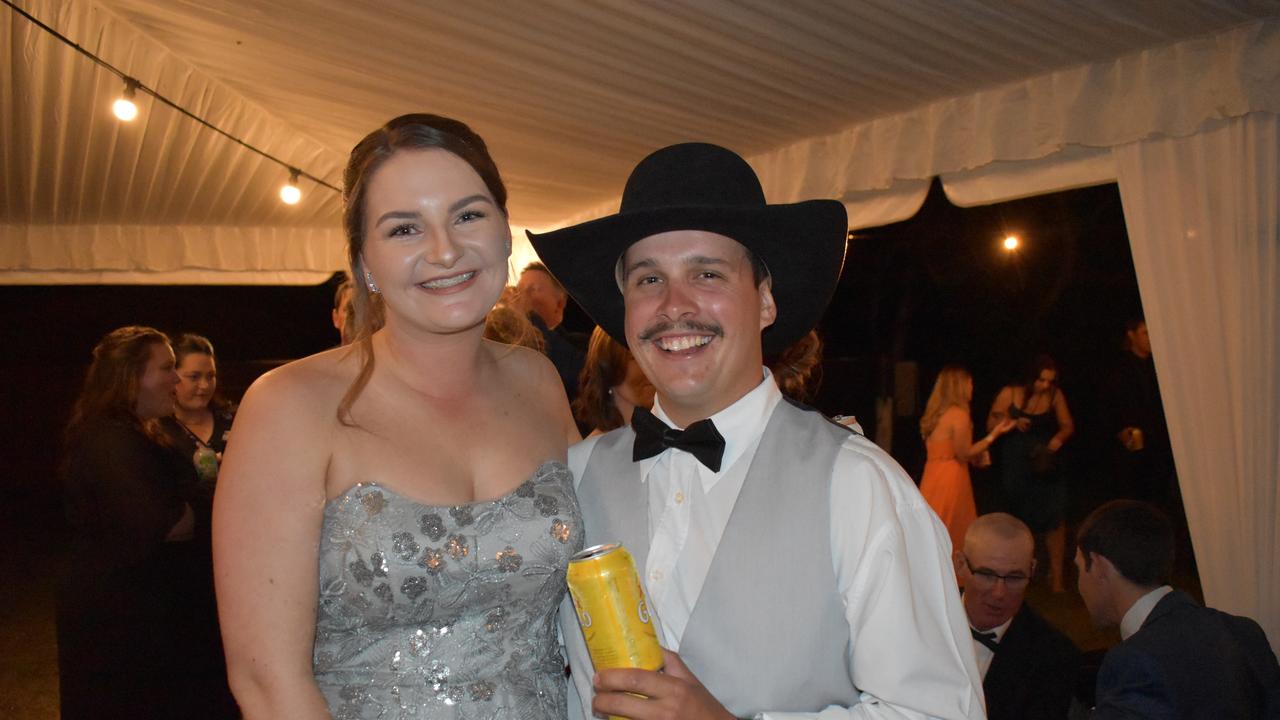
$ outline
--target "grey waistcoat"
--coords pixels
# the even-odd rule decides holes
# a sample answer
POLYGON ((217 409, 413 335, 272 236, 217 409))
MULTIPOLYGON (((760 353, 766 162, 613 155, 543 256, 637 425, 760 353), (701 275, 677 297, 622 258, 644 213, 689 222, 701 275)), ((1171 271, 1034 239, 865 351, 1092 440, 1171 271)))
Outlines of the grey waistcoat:
MULTIPOLYGON (((680 657, 715 697, 738 718, 764 711, 816 712, 830 705, 853 706, 859 694, 851 679, 849 663, 850 633, 836 584, 830 542, 830 484, 836 452, 850 433, 812 411, 801 410, 784 401, 778 404, 767 425, 681 641, 680 657)), ((631 461, 634 433, 625 428, 602 437, 590 454, 578 492, 583 515, 587 545, 620 541, 630 550, 641 574, 645 569, 648 547, 648 487, 640 481, 638 464, 631 461)))

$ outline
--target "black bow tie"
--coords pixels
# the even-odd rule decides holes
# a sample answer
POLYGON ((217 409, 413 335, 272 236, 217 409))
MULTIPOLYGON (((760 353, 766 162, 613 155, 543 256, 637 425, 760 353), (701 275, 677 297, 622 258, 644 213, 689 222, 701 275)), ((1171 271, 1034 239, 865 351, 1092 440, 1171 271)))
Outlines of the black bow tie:
POLYGON ((668 448, 677 448, 693 454, 701 463, 714 472, 719 472, 725 445, 725 441, 710 419, 701 420, 692 424, 683 431, 670 427, 643 407, 636 407, 633 413, 631 423, 636 436, 633 447, 633 461, 638 461, 658 455, 668 448))
POLYGON ((973 639, 986 647, 993 652, 996 652, 999 644, 996 638, 996 633, 992 631, 982 632, 971 627, 971 632, 973 639))

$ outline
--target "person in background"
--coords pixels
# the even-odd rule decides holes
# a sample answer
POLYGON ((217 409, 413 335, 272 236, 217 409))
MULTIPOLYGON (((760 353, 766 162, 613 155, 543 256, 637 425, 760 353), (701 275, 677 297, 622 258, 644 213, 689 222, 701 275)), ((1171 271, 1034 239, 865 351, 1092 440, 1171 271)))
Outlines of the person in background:
POLYGON ((1113 373, 1111 390, 1115 411, 1111 423, 1114 429, 1117 479, 1116 495, 1152 503, 1163 510, 1177 523, 1183 516, 1168 428, 1165 418, 1148 329, 1144 320, 1139 318, 1128 321, 1125 326, 1124 351, 1113 373))
POLYGON ((1130 500, 1113 500, 1096 509, 1082 522, 1077 535, 1078 590, 1092 619, 1099 627, 1119 626, 1121 642, 1106 653, 1097 676, 1094 720, 1148 719, 1189 720, 1228 718, 1235 720, 1273 720, 1280 716, 1280 667, 1261 627, 1254 620, 1203 607, 1185 593, 1170 586, 1174 557, 1174 533, 1168 518, 1151 504, 1130 500))
POLYGON ((783 395, 798 403, 809 404, 815 398, 822 379, 822 355, 823 343, 816 330, 810 330, 807 334, 783 351, 769 367, 783 395))
POLYGON ((233 408, 219 397, 217 362, 212 343, 203 336, 188 333, 180 336, 173 347, 179 381, 175 389, 175 414, 161 419, 161 424, 173 448, 192 463, 202 486, 207 488, 207 499, 211 502, 221 457, 226 448, 234 415, 233 408))
POLYGON ((987 419, 987 428, 993 428, 1010 420, 1016 421, 1016 432, 1010 433, 999 446, 999 469, 1003 489, 1011 512, 1025 522, 1036 534, 1044 534, 1050 569, 1051 590, 1056 593, 1065 591, 1066 536, 1065 519, 1067 490, 1060 452, 1064 444, 1074 433, 1075 427, 1065 394, 1060 390, 1058 368, 1052 357, 1042 354, 1034 360, 1022 384, 1003 387, 994 400, 987 419))
POLYGON ((526 314, 516 309, 511 303, 514 297, 514 288, 508 285, 499 300, 486 316, 484 337, 499 343, 526 347, 545 354, 546 349, 543 334, 535 327, 526 314))
POLYGON ((71 532, 67 557, 58 582, 57 623, 62 718, 234 718, 238 715, 226 683, 209 578, 208 549, 192 541, 197 526, 189 494, 196 481, 191 460, 174 454, 158 421, 174 412, 174 387, 180 382, 167 336, 151 327, 129 326, 110 331, 98 344, 68 425, 62 488, 71 532))
POLYGON ((962 547, 967 529, 977 516, 968 464, 979 460, 995 440, 1013 428, 1013 421, 1005 421, 992 428, 986 436, 976 442, 972 440, 973 424, 969 413, 973 390, 973 379, 966 369, 956 366, 949 366, 942 369, 937 377, 920 422, 921 435, 926 445, 927 458, 920 487, 921 493, 945 525, 953 548, 962 547))
POLYGON ((579 379, 579 395, 572 405, 575 416, 580 424, 591 428, 590 437, 630 424, 633 411, 638 407, 652 408, 655 390, 626 347, 611 339, 598 325, 592 332, 585 365, 579 379))
POLYGON ((969 621, 979 669, 982 674, 988 720, 1065 720, 1072 705, 1074 682, 1081 666, 1081 655, 1073 643, 1025 603, 1025 593, 1036 568, 1034 538, 1026 524, 1006 513, 991 513, 980 516, 967 528, 962 547, 954 552, 957 575, 963 587, 962 601, 969 621))
MULTIPOLYGON (((791 401, 804 405, 812 404, 818 393, 822 380, 822 362, 823 342, 816 329, 811 331, 780 353, 769 366, 782 394, 791 401)), ((854 415, 835 415, 832 420, 853 430, 861 435, 865 433, 854 415)))
POLYGON ((571 403, 576 399, 578 391, 578 380, 585 362, 587 339, 578 333, 568 331, 562 324, 568 296, 563 286, 541 262, 532 262, 524 268, 518 281, 515 305, 527 313, 535 326, 543 334, 545 351, 559 373, 567 395, 571 403))
POLYGON ((530 312, 538 316, 547 330, 553 331, 561 326, 568 297, 563 287, 551 274, 542 262, 532 262, 523 269, 516 285, 517 296, 530 312))
POLYGON ((580 439, 555 369, 541 353, 484 339, 485 319, 506 284, 511 244, 504 184, 482 138, 461 122, 435 115, 413 114, 394 118, 355 145, 344 173, 344 214, 357 332, 352 344, 304 358, 260 376, 244 396, 219 480, 214 513, 215 566, 230 681, 247 719, 520 717, 534 720, 565 718, 567 687, 555 623, 570 557, 582 548, 583 528, 566 459, 567 445, 580 439), (374 298, 382 298, 384 323, 370 322, 374 298))
POLYGON ((331 316, 333 326, 339 333, 341 346, 351 343, 353 330, 349 323, 352 313, 351 303, 352 291, 351 278, 344 273, 344 278, 335 291, 331 316))

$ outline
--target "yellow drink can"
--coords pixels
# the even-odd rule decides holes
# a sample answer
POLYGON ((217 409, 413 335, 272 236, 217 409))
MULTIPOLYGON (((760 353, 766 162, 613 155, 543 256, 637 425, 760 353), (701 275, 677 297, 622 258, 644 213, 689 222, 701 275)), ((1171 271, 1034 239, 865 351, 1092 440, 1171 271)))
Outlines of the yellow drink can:
POLYGON ((597 670, 615 668, 638 668, 657 671, 664 666, 662 653, 644 593, 631 555, 621 544, 611 543, 587 548, 571 557, 567 572, 568 587, 593 664, 597 670))

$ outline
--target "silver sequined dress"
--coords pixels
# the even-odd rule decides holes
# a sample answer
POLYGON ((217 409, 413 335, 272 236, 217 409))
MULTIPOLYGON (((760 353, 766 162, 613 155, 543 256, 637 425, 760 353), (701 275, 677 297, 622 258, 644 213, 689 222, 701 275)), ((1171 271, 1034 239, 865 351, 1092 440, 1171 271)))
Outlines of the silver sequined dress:
POLYGON ((565 573, 569 557, 583 547, 583 533, 570 470, 561 463, 547 462, 513 492, 497 500, 450 507, 421 505, 375 483, 359 484, 326 505, 320 551, 317 626, 313 662, 317 682, 336 719, 454 718, 459 719, 566 718, 566 679, 557 637, 556 612, 565 591, 565 573))

